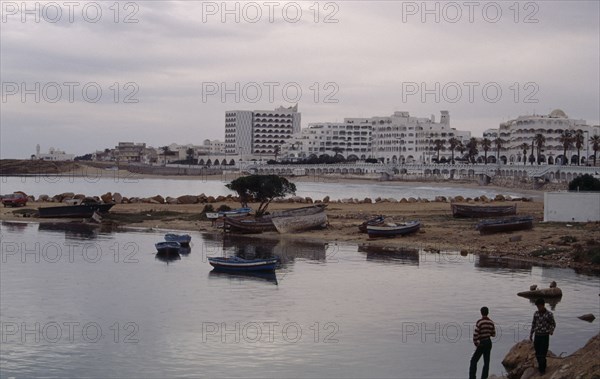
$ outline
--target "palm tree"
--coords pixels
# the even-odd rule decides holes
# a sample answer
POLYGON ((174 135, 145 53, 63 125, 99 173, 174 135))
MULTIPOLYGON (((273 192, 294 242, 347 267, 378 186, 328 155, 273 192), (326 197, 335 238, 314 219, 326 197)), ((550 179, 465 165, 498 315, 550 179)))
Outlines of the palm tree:
POLYGON ((194 149, 192 148, 188 148, 186 151, 186 158, 187 162, 191 164, 194 158, 194 149))
POLYGON ((563 160, 562 165, 566 164, 568 161, 566 154, 567 149, 570 149, 573 145, 573 140, 571 131, 567 130, 565 130, 561 135, 559 138, 559 141, 562 145, 564 150, 563 151, 563 160))
POLYGON ((161 148, 163 152, 163 157, 164 163, 163 163, 166 167, 166 156, 171 153, 170 147, 168 146, 161 147, 161 148))
POLYGON ((448 141, 451 152, 451 163, 453 164, 455 163, 454 158, 454 151, 461 143, 461 141, 454 137, 453 137, 448 140, 448 141))
POLYGON ((595 135, 591 137, 590 138, 589 142, 592 143, 592 147, 594 152, 594 166, 596 166, 597 153, 600 148, 600 137, 599 135, 595 135))
POLYGON ((439 164, 440 156, 440 152, 441 150, 445 150, 445 146, 444 146, 446 141, 444 140, 437 139, 433 142, 434 146, 434 150, 437 151, 437 161, 439 164))
POLYGON ((471 163, 475 163, 475 156, 479 153, 478 148, 478 142, 476 138, 472 136, 466 146, 468 153, 469 160, 471 163))
POLYGON ((481 146, 484 152, 484 163, 487 164, 487 152, 490 150, 492 142, 487 138, 483 138, 483 139, 481 142, 481 146))
POLYGON ((523 152, 523 162, 525 166, 527 162, 527 151, 529 147, 530 146, 526 143, 522 143, 520 146, 523 152))
POLYGON ((462 141, 460 141, 456 148, 460 153, 461 155, 461 159, 464 159, 464 154, 466 150, 466 146, 464 145, 462 141))
POLYGON ((583 146, 584 142, 584 138, 582 130, 577 130, 573 138, 574 143, 578 153, 577 154, 578 162, 577 160, 577 165, 580 165, 581 162, 580 151, 583 146))
POLYGON ((500 160, 499 155, 504 143, 507 141, 505 141, 499 137, 498 137, 494 139, 493 142, 495 146, 497 151, 497 155, 496 157, 498 163, 500 160))
POLYGON ((281 146, 279 145, 275 145, 274 148, 274 158, 276 162, 278 156, 281 151, 281 146))
POLYGON ((344 151, 344 149, 338 146, 336 146, 331 149, 335 154, 335 156, 336 156, 342 152, 344 151))
POLYGON ((544 135, 540 133, 539 133, 535 135, 534 140, 536 146, 537 152, 537 157, 538 165, 540 165, 541 155, 541 151, 546 141, 544 135))

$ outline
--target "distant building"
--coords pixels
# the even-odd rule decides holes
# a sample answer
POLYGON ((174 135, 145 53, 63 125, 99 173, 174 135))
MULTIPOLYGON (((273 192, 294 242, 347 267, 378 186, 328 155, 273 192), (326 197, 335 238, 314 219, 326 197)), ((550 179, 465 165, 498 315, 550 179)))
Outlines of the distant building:
MULTIPOLYGON (((557 164, 569 163, 574 164, 584 164, 593 159, 593 152, 589 139, 595 135, 600 135, 600 126, 590 126, 585 120, 569 118, 564 111, 557 109, 546 115, 532 115, 520 116, 515 119, 502 123, 496 131, 498 136, 505 141, 500 157, 501 163, 538 163, 557 164), (583 136, 583 143, 578 154, 575 144, 568 148, 565 156, 561 137, 566 130, 574 135, 578 132, 583 136), (538 134, 543 136, 544 142, 539 155, 536 140, 538 134), (527 156, 523 155, 523 150, 527 150, 527 156)), ((488 161, 495 161, 495 157, 488 157, 488 161)))
POLYGON ((225 153, 233 155, 237 154, 244 155, 274 155, 277 150, 296 133, 300 132, 301 115, 297 106, 287 108, 280 107, 272 111, 268 110, 240 111, 227 111, 225 115, 225 153))
POLYGON ((32 159, 42 160, 49 161, 73 161, 75 156, 74 154, 68 154, 63 151, 59 149, 55 149, 54 147, 50 147, 47 153, 40 153, 40 147, 39 143, 36 147, 36 154, 32 156, 32 159))
POLYGON ((157 153, 155 149, 151 147, 147 147, 145 143, 119 142, 115 148, 113 153, 116 160, 120 163, 138 163, 149 164, 157 161, 157 153))

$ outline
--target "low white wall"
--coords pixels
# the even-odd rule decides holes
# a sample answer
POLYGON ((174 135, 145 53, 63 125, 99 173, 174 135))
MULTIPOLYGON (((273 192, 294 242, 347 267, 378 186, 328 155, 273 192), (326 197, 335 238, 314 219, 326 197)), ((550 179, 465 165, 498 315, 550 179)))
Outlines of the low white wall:
POLYGON ((600 221, 600 192, 548 192, 544 194, 544 221, 567 222, 577 222, 600 221))

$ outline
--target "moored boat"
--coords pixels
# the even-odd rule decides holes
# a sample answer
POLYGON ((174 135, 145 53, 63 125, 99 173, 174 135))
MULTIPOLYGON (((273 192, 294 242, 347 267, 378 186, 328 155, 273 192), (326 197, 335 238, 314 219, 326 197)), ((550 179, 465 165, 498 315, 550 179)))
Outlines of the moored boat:
POLYGON ((38 217, 43 218, 90 218, 94 213, 105 214, 116 204, 112 203, 100 204, 87 203, 85 204, 50 207, 42 207, 38 208, 38 217))
POLYGON ((163 242, 159 242, 155 244, 155 247, 159 254, 178 254, 180 249, 181 249, 181 245, 179 242, 175 242, 171 241, 170 242, 164 241, 163 242))
POLYGON ((317 213, 298 216, 276 217, 272 218, 272 222, 279 233, 288 233, 309 230, 325 226, 327 222, 327 216, 325 212, 321 211, 317 213))
POLYGON ((359 225, 358 228, 361 233, 367 233, 367 226, 380 226, 384 224, 385 222, 385 217, 382 215, 380 215, 376 217, 366 221, 359 225))
POLYGON ((253 234, 276 230, 271 218, 267 216, 266 217, 245 219, 225 217, 223 221, 224 223, 224 230, 227 232, 253 234))
POLYGON ((177 242, 181 244, 181 246, 189 246, 189 245, 191 241, 191 236, 187 234, 182 234, 182 235, 171 233, 167 233, 164 237, 165 241, 170 242, 177 242))
POLYGON ((527 291, 517 293, 518 296, 530 298, 545 298, 562 297, 562 290, 559 288, 542 288, 544 289, 539 289, 527 291))
POLYGON ((285 217, 298 216, 309 215, 318 213, 323 212, 327 206, 327 204, 321 203, 322 204, 317 204, 310 206, 303 207, 291 209, 274 211, 270 213, 270 218, 285 217))
POLYGON ((410 221, 405 223, 399 224, 392 224, 377 226, 367 226, 367 232, 370 238, 381 237, 391 237, 407 235, 416 232, 420 229, 421 225, 420 221, 410 221))
POLYGON ((487 206, 488 205, 475 205, 452 203, 451 206, 453 217, 460 218, 458 217, 471 218, 501 217, 505 216, 516 215, 517 206, 516 204, 487 206))
POLYGON ((238 217, 247 216, 252 210, 252 208, 246 207, 242 208, 240 208, 228 211, 210 212, 206 213, 206 217, 209 219, 216 219, 220 217, 238 217))
POLYGON ((533 216, 521 216, 519 217, 512 217, 497 219, 487 220, 483 220, 479 222, 476 226, 476 230, 480 230, 480 234, 486 234, 506 232, 521 230, 525 230, 533 228, 533 216))
POLYGON ((233 257, 209 257, 208 260, 211 265, 217 270, 226 271, 274 271, 277 263, 277 258, 257 259, 245 259, 235 256, 233 257))

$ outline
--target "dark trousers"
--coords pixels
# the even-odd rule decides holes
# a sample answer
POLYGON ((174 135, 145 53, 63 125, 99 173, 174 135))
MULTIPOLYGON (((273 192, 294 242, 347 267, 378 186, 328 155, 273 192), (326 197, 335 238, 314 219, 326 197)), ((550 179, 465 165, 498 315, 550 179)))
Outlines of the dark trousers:
POLYGON ((476 379, 477 367, 478 362, 483 354, 484 364, 481 379, 488 379, 490 356, 492 347, 492 343, 490 339, 481 340, 473 355, 470 362, 469 379, 476 379))
POLYGON ((537 335, 536 333, 534 340, 534 345, 535 353, 538 364, 539 372, 543 374, 546 370, 546 357, 549 347, 549 335, 537 335))

